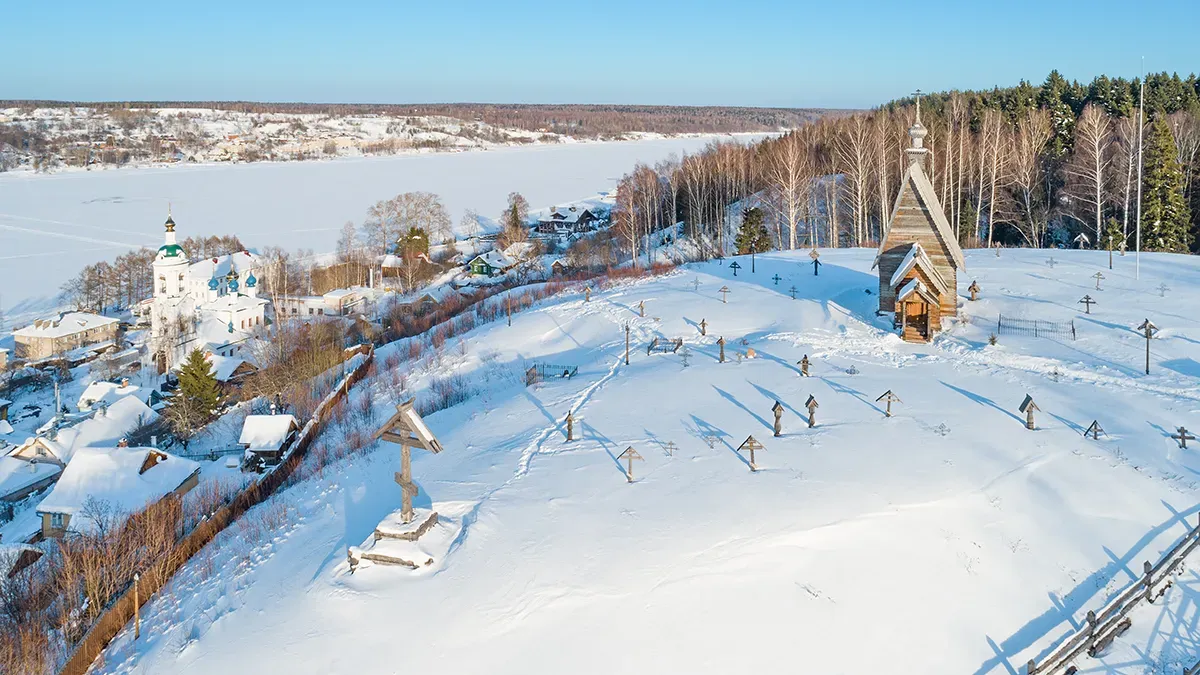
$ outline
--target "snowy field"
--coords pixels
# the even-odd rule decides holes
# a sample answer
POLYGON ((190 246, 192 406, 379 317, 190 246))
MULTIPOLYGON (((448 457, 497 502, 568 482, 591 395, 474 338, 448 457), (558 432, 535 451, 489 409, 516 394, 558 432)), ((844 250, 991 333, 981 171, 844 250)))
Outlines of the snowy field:
MULTIPOLYGON (((233 527, 143 609, 142 638, 120 634, 96 672, 219 675, 237 672, 338 673, 1016 673, 1129 581, 1197 522, 1200 460, 1167 437, 1180 424, 1200 430, 1200 258, 1146 254, 1140 282, 1132 279, 1132 255, 1108 272, 1104 253, 1056 251, 1052 269, 1046 251, 968 252, 959 292, 977 278, 982 300, 964 303, 964 320, 930 345, 903 344, 875 314, 877 281, 869 269, 873 250, 824 251, 821 277, 814 278, 805 253, 759 255, 755 275, 747 258, 737 279, 720 262, 695 264, 669 276, 622 285, 585 299, 573 291, 504 322, 483 326, 425 365, 439 375, 458 373, 475 389, 471 400, 425 418, 446 451, 413 455, 419 507, 434 507, 460 533, 443 559, 419 572, 373 565, 349 574, 345 549, 360 544, 399 503, 397 451, 389 446, 350 459, 256 508, 288 513, 261 543, 244 540, 233 527), (997 345, 987 344, 997 314, 1075 322, 1078 340, 1001 335, 997 345), (520 371, 532 359, 579 366, 578 376, 525 388, 520 371), (1149 315, 1163 330, 1153 344, 1152 373, 1142 374, 1144 342, 1132 328, 1149 315), (652 337, 684 337, 690 356, 645 354, 652 337), (736 448, 751 433, 764 444, 754 474, 736 448), (1036 431, 1026 430, 1018 406, 1027 393, 1040 405, 1036 431), (643 456, 629 485, 617 456, 631 444, 643 456), (785 407, 782 438, 772 438, 770 409, 777 399, 785 407), (903 401, 888 420, 876 398, 889 388, 903 401), (806 428, 803 406, 809 394, 820 402, 816 428, 806 428), (580 440, 567 444, 562 419, 574 408, 580 440), (632 324, 633 363, 624 366, 622 325, 632 324), (1080 433, 1095 418, 1110 434, 1094 442, 1080 433), (801 377, 796 362, 806 353, 813 361, 810 378, 801 377), (726 337, 729 362, 717 364, 717 336, 726 337), (1086 293, 1100 301, 1087 316, 1076 301, 1086 293), (1099 292, 1090 276, 1100 268, 1107 278, 1099 292), (731 288, 727 305, 716 290, 731 288), (737 360, 750 347, 757 358, 737 360)), ((1160 603, 1135 610, 1133 627, 1102 660, 1080 660, 1083 673, 1176 673, 1200 657, 1196 638, 1200 577, 1188 570, 1160 603)), ((384 419, 393 400, 384 374, 375 386, 376 419, 384 419)), ((408 386, 420 389, 429 378, 414 375, 408 386)))
MULTIPOLYGON (((169 201, 181 235, 237 234, 250 247, 276 245, 291 250, 308 247, 318 252, 333 251, 340 228, 347 220, 360 224, 371 204, 407 191, 430 191, 441 196, 457 227, 463 211, 473 209, 485 216, 498 217, 509 192, 520 191, 536 209, 614 189, 618 179, 638 162, 653 164, 674 155, 697 151, 717 137, 692 137, 641 141, 530 146, 458 153, 440 153, 304 162, 179 166, 39 175, 26 172, 0 174, 0 263, 8 280, 0 296, 0 307, 10 315, 35 308, 21 303, 54 295, 62 284, 85 265, 113 257, 132 248, 162 245, 162 227, 169 201)), ((762 136, 747 135, 736 138, 750 140, 762 136)))

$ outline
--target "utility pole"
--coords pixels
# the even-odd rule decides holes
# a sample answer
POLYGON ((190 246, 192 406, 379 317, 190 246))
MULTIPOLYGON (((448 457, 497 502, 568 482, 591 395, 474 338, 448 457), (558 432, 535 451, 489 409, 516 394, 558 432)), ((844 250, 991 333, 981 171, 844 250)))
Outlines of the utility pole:
POLYGON ((1144 86, 1145 72, 1143 55, 1139 91, 1138 139, 1137 180, 1136 238, 1135 261, 1135 279, 1140 279, 1141 220, 1142 210, 1142 189, 1143 155, 1144 102, 1144 86))

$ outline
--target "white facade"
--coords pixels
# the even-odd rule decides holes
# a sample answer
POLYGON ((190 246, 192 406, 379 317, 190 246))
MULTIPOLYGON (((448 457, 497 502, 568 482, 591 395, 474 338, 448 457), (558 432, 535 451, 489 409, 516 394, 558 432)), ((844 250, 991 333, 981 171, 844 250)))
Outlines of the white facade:
POLYGON ((263 330, 268 320, 268 301, 258 297, 258 278, 262 272, 262 260, 249 250, 190 263, 185 250, 177 243, 173 218, 167 217, 165 241, 154 260, 155 290, 151 311, 152 350, 160 371, 169 370, 184 359, 189 351, 196 348, 218 351, 249 339, 254 333, 263 330))

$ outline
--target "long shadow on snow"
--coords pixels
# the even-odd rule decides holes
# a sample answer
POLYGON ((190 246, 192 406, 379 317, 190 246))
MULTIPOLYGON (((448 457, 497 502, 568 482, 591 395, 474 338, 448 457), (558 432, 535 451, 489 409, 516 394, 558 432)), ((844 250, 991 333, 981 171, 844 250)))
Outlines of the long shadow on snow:
POLYGON ((1017 415, 999 406, 992 400, 983 396, 952 385, 944 381, 940 381, 943 385, 964 396, 980 404, 989 406, 997 410, 1024 425, 1025 421, 1017 415))
POLYGON ((740 461, 748 467, 750 466, 749 461, 738 452, 736 448, 726 440, 729 435, 727 432, 714 426, 693 414, 689 415, 696 425, 698 431, 707 432, 705 435, 713 435, 717 437, 722 445, 726 447, 740 461))
MULTIPOLYGON (((1164 506, 1172 513, 1171 517, 1153 528, 1130 547, 1123 556, 1116 556, 1109 552, 1110 562, 1090 575, 1064 596, 1048 594, 1052 607, 1020 628, 1011 636, 998 644, 989 636, 984 636, 996 655, 986 661, 975 671, 974 675, 987 675, 1001 665, 1012 675, 1017 675, 1018 671, 1009 660, 1044 638, 1064 622, 1074 630, 1080 626, 1074 618, 1118 572, 1130 570, 1130 563, 1155 539, 1175 525, 1183 525, 1185 532, 1191 529, 1185 518, 1200 511, 1200 504, 1182 512, 1177 511, 1164 502, 1164 506)), ((1036 656, 1041 657, 1048 655, 1053 646, 1049 644, 1036 656)), ((1054 640, 1052 644, 1056 644, 1061 640, 1054 640)), ((1022 673, 1025 667, 1021 664, 1022 673)))
POLYGON ((773 425, 769 423, 766 419, 755 413, 729 393, 713 385, 712 385, 719 395, 747 413, 761 424, 768 430, 773 430, 773 425))
POLYGON ((597 442, 610 458, 623 477, 627 475, 625 466, 622 465, 618 457, 619 453, 615 454, 610 448, 615 448, 616 444, 606 436, 598 431, 595 427, 584 422, 580 422, 581 436, 584 440, 590 438, 597 442))
MULTIPOLYGON (((809 274, 799 274, 795 285, 797 289, 797 300, 819 301, 827 306, 834 302, 865 323, 874 325, 878 318, 875 313, 879 303, 873 289, 878 289, 878 277, 832 263, 823 263, 817 276, 811 275, 811 261, 805 260, 799 262, 809 274), (854 289, 866 289, 870 294, 854 289)), ((761 288, 791 300, 790 291, 782 285, 774 286, 768 273, 749 273, 749 256, 738 256, 738 260, 745 258, 743 268, 748 274, 738 274, 738 282, 757 285, 761 288)), ((763 260, 773 265, 786 265, 791 262, 762 256, 763 260)))
POLYGON ((745 380, 761 394, 769 400, 774 401, 778 401, 782 404, 784 408, 799 416, 806 417, 806 415, 803 415, 785 400, 773 392, 762 387, 748 380, 745 380))

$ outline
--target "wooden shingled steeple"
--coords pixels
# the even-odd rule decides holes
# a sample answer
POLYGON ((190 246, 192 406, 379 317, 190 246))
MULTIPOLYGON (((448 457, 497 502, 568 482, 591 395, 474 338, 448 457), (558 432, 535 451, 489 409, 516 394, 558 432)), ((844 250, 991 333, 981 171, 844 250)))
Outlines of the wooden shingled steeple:
POLYGON ((896 327, 904 326, 903 337, 909 340, 928 340, 941 326, 941 319, 957 315, 957 272, 965 267, 963 254, 926 171, 929 151, 923 144, 927 131, 920 122, 919 103, 916 120, 909 130, 911 146, 905 150, 907 161, 904 176, 874 262, 879 271, 879 313, 896 313, 896 327))

